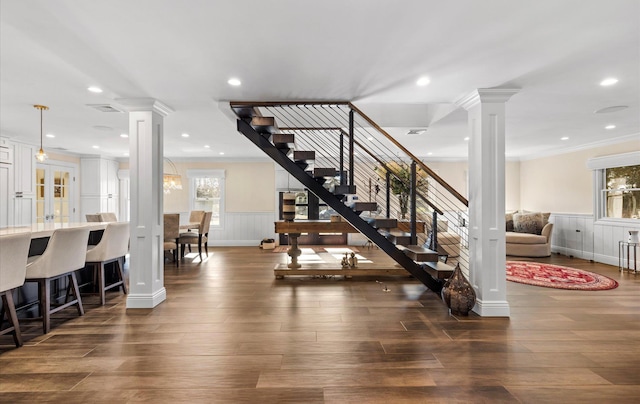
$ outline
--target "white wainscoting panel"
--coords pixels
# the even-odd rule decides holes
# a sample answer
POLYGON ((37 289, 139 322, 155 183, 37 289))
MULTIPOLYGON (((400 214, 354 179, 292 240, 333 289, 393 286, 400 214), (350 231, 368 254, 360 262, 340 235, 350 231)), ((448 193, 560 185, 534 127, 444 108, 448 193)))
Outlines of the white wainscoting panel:
POLYGON ((231 213, 227 212, 224 219, 224 226, 221 228, 210 228, 208 245, 211 246, 254 246, 258 247, 263 238, 276 238, 274 222, 277 220, 275 212, 235 212, 231 213))
POLYGON ((550 220, 554 225, 552 236, 552 252, 616 266, 618 266, 618 242, 628 240, 628 230, 640 230, 640 223, 635 224, 621 221, 594 221, 594 216, 587 214, 560 214, 552 213, 550 220))

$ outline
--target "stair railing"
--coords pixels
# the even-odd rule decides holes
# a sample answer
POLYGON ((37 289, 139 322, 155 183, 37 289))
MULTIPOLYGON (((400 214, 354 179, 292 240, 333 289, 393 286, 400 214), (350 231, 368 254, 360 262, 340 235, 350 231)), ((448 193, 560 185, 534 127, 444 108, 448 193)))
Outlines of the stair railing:
POLYGON ((340 185, 355 185, 358 198, 363 200, 371 196, 371 184, 375 183, 378 191, 385 190, 385 198, 379 203, 380 207, 376 213, 392 217, 399 208, 398 198, 391 195, 390 186, 392 181, 406 181, 394 167, 409 167, 411 174, 409 187, 412 191, 409 198, 410 225, 413 230, 418 220, 431 224, 431 246, 438 248, 437 221, 448 221, 449 231, 460 236, 460 256, 456 258, 464 270, 468 269, 468 200, 358 108, 351 103, 342 101, 314 102, 286 102, 231 102, 231 107, 240 115, 250 109, 263 116, 274 116, 279 125, 281 133, 295 133, 297 149, 301 147, 316 151, 316 167, 337 167, 340 185), (427 189, 417 189, 417 173, 426 176, 427 189), (382 168, 385 174, 375 171, 376 166, 382 168))

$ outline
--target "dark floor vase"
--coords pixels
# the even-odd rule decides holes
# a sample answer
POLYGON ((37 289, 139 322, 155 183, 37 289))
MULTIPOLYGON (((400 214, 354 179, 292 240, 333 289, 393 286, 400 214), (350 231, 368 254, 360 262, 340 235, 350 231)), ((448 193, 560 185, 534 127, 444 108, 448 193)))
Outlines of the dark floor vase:
POLYGON ((475 305, 476 297, 474 289, 464 276, 458 263, 456 266, 452 275, 444 285, 441 294, 443 300, 450 310, 451 314, 458 315, 467 316, 469 312, 475 305))

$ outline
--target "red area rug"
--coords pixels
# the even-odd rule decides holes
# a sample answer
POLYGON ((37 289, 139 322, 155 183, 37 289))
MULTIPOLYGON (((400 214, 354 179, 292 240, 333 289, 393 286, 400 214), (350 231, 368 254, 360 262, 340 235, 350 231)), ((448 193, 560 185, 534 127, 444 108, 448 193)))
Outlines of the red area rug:
POLYGON ((537 286, 562 289, 595 291, 600 290, 607 290, 616 288, 618 285, 617 281, 602 275, 578 269, 550 264, 546 264, 533 262, 511 261, 506 261, 506 268, 507 280, 519 283, 537 286))

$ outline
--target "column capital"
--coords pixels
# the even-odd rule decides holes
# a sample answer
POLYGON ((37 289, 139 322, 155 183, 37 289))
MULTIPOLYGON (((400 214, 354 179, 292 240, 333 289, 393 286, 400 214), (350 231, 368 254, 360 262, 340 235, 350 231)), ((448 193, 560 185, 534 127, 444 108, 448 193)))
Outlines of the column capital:
POLYGON ((494 88, 489 88, 487 89, 476 89, 469 94, 460 98, 455 101, 456 105, 465 109, 468 110, 480 103, 504 103, 510 99, 514 95, 520 91, 520 89, 494 88))
POLYGON ((158 100, 151 98, 121 98, 115 100, 119 105, 123 107, 127 112, 131 112, 150 111, 155 112, 159 114, 164 117, 175 111, 172 108, 158 100))

